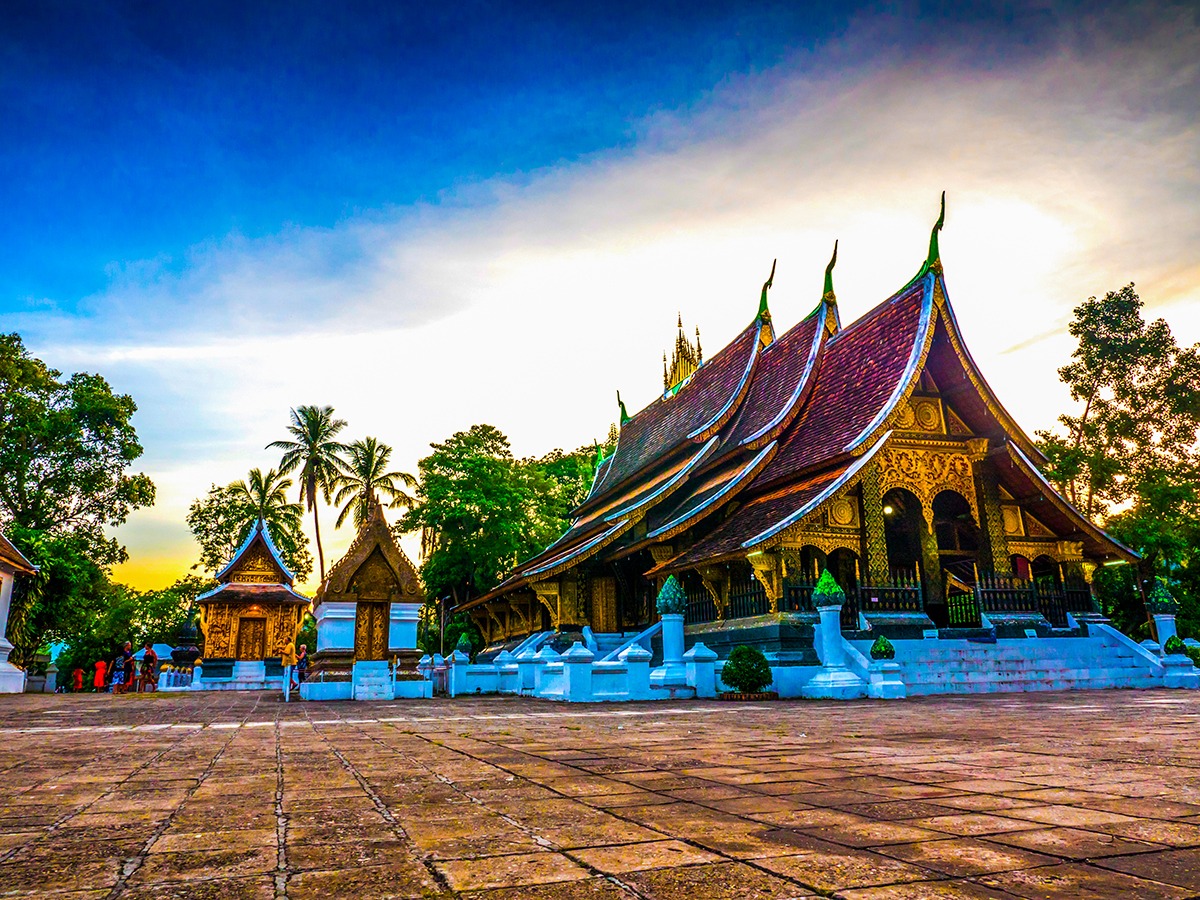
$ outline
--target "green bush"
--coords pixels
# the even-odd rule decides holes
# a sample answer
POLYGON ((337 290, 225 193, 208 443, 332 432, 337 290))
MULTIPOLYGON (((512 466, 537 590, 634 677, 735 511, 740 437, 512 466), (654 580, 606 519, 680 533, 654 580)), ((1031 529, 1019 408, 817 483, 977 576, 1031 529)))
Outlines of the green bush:
POLYGON ((1192 661, 1194 665, 1200 667, 1200 647, 1185 646, 1185 653, 1192 661))
POLYGON ((1163 648, 1164 653, 1171 655, 1182 655, 1186 654, 1187 648, 1181 639, 1176 635, 1172 635, 1166 642, 1163 648))
POLYGON ((870 649, 870 655, 873 660, 891 660, 895 658, 895 649, 892 643, 885 637, 881 635, 874 642, 870 649))
POLYGON ((761 691, 771 684, 773 676, 765 656, 759 649, 740 644, 732 650, 721 672, 721 680, 736 691, 742 693, 755 693, 761 691))
POLYGON ((656 604, 656 610, 660 615, 671 614, 685 614, 687 602, 686 592, 673 574, 667 578, 657 597, 656 604))

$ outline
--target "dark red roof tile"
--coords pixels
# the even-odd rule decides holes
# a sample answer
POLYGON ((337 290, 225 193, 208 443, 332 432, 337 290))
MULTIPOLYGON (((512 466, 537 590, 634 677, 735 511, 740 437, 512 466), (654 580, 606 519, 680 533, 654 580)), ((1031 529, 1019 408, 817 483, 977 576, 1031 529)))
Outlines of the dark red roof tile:
POLYGON ((819 361, 812 389, 803 410, 781 441, 780 450, 755 482, 757 488, 831 462, 847 452, 847 446, 862 435, 886 409, 902 385, 915 349, 923 338, 932 310, 932 298, 926 291, 931 279, 924 279, 879 306, 828 341, 819 361))
POLYGON ((761 323, 757 320, 728 345, 696 371, 689 382, 673 397, 657 400, 631 418, 622 428, 613 460, 604 473, 604 481, 594 490, 585 507, 634 478, 642 477, 652 465, 686 442, 700 439, 700 432, 722 425, 736 410, 736 404, 751 376, 759 352, 761 323))

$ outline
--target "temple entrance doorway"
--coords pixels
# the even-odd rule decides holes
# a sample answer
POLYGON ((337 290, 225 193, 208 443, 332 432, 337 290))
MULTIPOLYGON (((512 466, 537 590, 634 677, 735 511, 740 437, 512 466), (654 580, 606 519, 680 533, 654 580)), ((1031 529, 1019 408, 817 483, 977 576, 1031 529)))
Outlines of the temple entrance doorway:
POLYGON ((382 660, 386 658, 387 643, 388 611, 389 606, 388 602, 360 601, 356 604, 354 655, 355 661, 365 661, 382 660))
POLYGON ((241 617, 238 622, 236 645, 237 660, 263 660, 265 653, 265 618, 255 617, 241 617))
POLYGON ((922 557, 921 542, 926 526, 920 501, 913 493, 902 488, 894 488, 886 493, 883 498, 884 527, 889 573, 892 578, 902 575, 911 578, 919 571, 922 557))
POLYGON ((620 630, 618 620, 616 583, 615 578, 608 576, 594 578, 592 582, 591 609, 591 626, 593 631, 597 633, 612 633, 620 630))

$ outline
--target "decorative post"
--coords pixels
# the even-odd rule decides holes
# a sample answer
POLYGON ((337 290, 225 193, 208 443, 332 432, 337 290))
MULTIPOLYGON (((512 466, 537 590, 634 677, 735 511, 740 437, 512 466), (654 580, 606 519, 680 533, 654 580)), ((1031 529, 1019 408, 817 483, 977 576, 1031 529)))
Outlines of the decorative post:
POLYGON ((714 698, 716 694, 715 681, 715 664, 718 658, 718 654, 710 649, 703 642, 697 642, 684 655, 686 666, 688 683, 695 688, 697 698, 714 698))
POLYGON ((686 594, 674 575, 667 578, 657 597, 656 608, 662 619, 663 665, 651 672, 651 684, 657 687, 668 688, 683 687, 687 685, 686 669, 683 657, 684 649, 684 613, 686 606, 686 594))
POLYGON ((1170 593, 1163 578, 1157 576, 1154 586, 1146 598, 1145 603, 1148 613, 1152 616, 1154 623, 1160 648, 1164 648, 1169 639, 1177 635, 1176 626, 1176 614, 1178 610, 1178 603, 1170 593))
POLYGON ((885 584, 889 575, 881 485, 879 471, 877 465, 871 465, 861 478, 862 515, 865 539, 868 584, 885 584))
POLYGON ((813 591, 812 600, 820 615, 820 655, 822 662, 822 669, 802 687, 801 692, 804 697, 820 699, 850 699, 864 696, 867 692, 865 683, 847 668, 842 640, 840 617, 846 594, 826 568, 822 573, 813 591))
POLYGON ((564 699, 570 702, 589 702, 592 698, 592 665, 595 655, 577 640, 562 656, 564 684, 563 689, 564 699))
POLYGON ((627 675, 627 691, 629 700, 642 700, 651 698, 650 679, 650 663, 653 655, 637 643, 618 654, 618 659, 626 665, 627 675))

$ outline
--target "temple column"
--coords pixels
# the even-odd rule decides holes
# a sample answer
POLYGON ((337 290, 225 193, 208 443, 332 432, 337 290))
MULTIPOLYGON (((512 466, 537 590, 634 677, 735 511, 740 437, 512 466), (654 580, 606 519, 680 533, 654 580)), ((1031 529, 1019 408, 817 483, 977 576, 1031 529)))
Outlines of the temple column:
POLYGON ((979 512, 981 520, 979 524, 981 536, 978 559, 980 571, 1004 577, 1012 576, 1011 562, 1000 504, 998 475, 994 463, 984 456, 971 459, 979 512))
POLYGON ((864 532, 864 545, 868 583, 882 584, 887 582, 889 572, 881 487, 878 468, 872 465, 861 479, 862 517, 864 532))
POLYGON ((932 523, 933 512, 931 508, 926 510, 922 508, 922 526, 920 530, 921 564, 923 579, 923 591, 926 604, 940 604, 945 603, 939 551, 936 534, 932 523))

